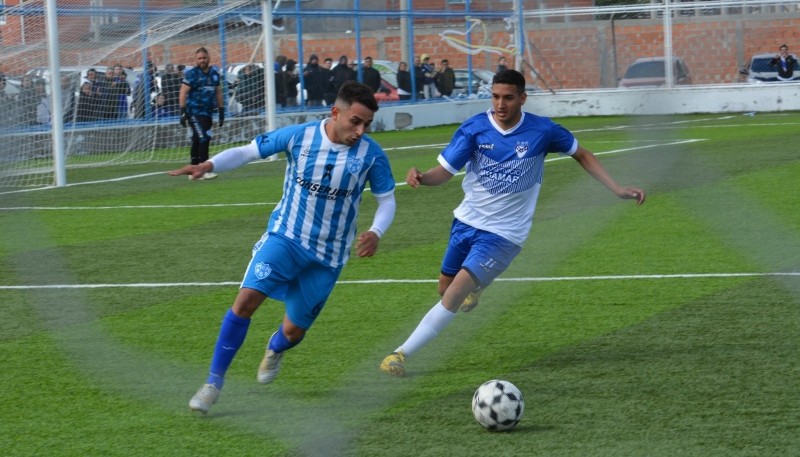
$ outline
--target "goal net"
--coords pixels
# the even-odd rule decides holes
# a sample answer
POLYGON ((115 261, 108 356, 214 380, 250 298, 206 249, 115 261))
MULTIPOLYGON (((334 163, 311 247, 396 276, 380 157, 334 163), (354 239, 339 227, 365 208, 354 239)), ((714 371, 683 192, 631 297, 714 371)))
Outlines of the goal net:
MULTIPOLYGON (((160 161, 187 161, 188 130, 179 125, 178 93, 183 69, 192 66, 196 49, 202 46, 209 50, 212 65, 222 73, 223 62, 249 63, 261 57, 256 52, 261 45, 260 3, 249 0, 191 2, 191 7, 178 0, 168 0, 133 2, 121 0, 91 0, 84 2, 57 2, 57 39, 61 73, 52 76, 48 67, 48 43, 45 2, 29 1, 4 8, 2 32, 4 90, 0 95, 0 138, 2 142, 0 188, 52 185, 54 181, 52 123, 56 115, 64 122, 64 145, 68 168, 160 161), (54 113, 49 96, 53 83, 61 87, 63 112, 54 113)), ((226 129, 227 142, 252 138, 252 130, 262 131, 265 124, 263 117, 253 119, 247 132, 226 129)), ((230 65, 225 90, 234 88, 237 65, 230 65)))
MULTIPOLYGON (((261 0, 58 0, 55 37, 47 37, 47 3, 43 0, 0 0, 0 173, 0 190, 53 185, 55 178, 54 142, 64 145, 67 172, 112 164, 124 165, 157 162, 189 162, 189 130, 180 126, 177 101, 182 67, 192 67, 198 47, 209 49, 210 63, 223 73, 226 115, 225 127, 214 129, 213 147, 247 142, 267 128, 267 108, 280 104, 276 127, 323 117, 329 112, 324 105, 306 104, 304 68, 312 55, 337 62, 346 55, 363 82, 363 61, 372 56, 381 77, 378 103, 413 103, 422 99, 422 83, 415 77, 410 102, 399 99, 397 72, 401 60, 416 77, 415 61, 427 54, 439 70, 447 58, 456 75, 450 98, 487 96, 494 73, 503 65, 525 73, 529 92, 588 90, 616 91, 634 89, 642 85, 685 88, 698 85, 753 84, 777 81, 777 72, 768 65, 782 44, 789 41, 800 25, 800 7, 797 2, 764 0, 688 1, 655 2, 648 0, 573 0, 568 7, 558 0, 494 0, 410 2, 387 0, 271 0, 274 21, 264 30, 261 0), (281 86, 297 90, 297 95, 280 94, 274 62, 265 63, 265 55, 272 53, 282 72, 290 72, 289 58, 297 62, 293 83, 281 86), (58 75, 50 75, 47 52, 56 43, 60 65, 58 75), (60 89, 62 110, 55 114, 49 95, 55 87, 60 89), (267 94, 264 86, 269 74, 275 75, 276 93, 267 94), (54 133, 53 119, 63 120, 64 133, 54 133), (267 30, 275 32, 266 49, 262 38, 267 30)), ((426 97, 442 99, 439 86, 425 80, 426 97)), ((800 67, 793 73, 800 81, 800 67)))

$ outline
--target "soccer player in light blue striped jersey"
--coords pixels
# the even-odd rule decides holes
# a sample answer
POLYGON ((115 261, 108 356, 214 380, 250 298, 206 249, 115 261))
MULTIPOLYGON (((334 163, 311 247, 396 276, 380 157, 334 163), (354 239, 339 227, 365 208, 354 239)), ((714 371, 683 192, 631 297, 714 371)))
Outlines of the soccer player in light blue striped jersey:
POLYGON ((381 237, 391 224, 395 214, 394 180, 387 157, 379 145, 365 134, 378 108, 373 92, 368 86, 353 81, 342 85, 328 119, 278 129, 258 136, 247 146, 228 149, 197 165, 189 165, 168 174, 200 177, 209 172, 224 172, 282 152, 286 152, 287 162, 282 198, 269 219, 266 231, 253 248, 253 255, 232 308, 224 316, 213 355, 207 380, 188 404, 193 411, 205 414, 216 401, 223 386, 225 373, 245 338, 251 317, 267 297, 284 301, 286 311, 282 323, 270 339, 257 373, 257 381, 265 384, 271 382, 277 374, 285 351, 299 344, 323 308, 348 257, 354 240, 357 256, 374 256, 381 237), (370 229, 356 236, 356 222, 363 191, 368 185, 379 203, 370 229))
POLYGON ((570 155, 593 177, 622 199, 634 199, 640 206, 645 200, 645 192, 640 188, 620 186, 608 173, 592 153, 579 145, 571 132, 547 118, 521 111, 526 99, 524 75, 514 70, 503 70, 494 75, 492 86, 492 108, 465 121, 455 133, 449 144, 438 157, 439 164, 423 173, 412 167, 407 174, 406 181, 413 189, 420 185, 435 186, 445 183, 466 166, 466 173, 462 183, 464 198, 455 210, 449 243, 443 258, 438 288, 441 299, 423 318, 407 340, 383 360, 380 369, 396 377, 405 375, 405 361, 447 327, 459 310, 468 311, 476 306, 480 292, 508 267, 528 237, 543 176, 545 155, 551 151, 570 155))

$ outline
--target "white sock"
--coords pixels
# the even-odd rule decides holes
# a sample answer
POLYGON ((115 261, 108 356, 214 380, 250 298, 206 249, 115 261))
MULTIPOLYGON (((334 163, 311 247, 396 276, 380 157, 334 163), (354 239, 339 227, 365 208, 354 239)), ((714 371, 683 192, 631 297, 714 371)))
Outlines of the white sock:
POLYGON ((451 312, 444 307, 440 300, 423 318, 409 337, 396 351, 401 351, 408 356, 413 354, 438 335, 441 331, 445 329, 456 315, 456 313, 451 312))

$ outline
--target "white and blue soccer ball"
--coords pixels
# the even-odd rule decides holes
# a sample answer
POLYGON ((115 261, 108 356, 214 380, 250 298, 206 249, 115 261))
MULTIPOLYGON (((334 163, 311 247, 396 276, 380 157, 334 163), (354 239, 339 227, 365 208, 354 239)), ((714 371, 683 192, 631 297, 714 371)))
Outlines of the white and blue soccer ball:
POLYGON ((472 408, 475 419, 485 428, 491 431, 509 431, 517 425, 524 412, 524 399, 520 390, 511 382, 503 380, 491 380, 484 383, 475 391, 472 401, 472 408))

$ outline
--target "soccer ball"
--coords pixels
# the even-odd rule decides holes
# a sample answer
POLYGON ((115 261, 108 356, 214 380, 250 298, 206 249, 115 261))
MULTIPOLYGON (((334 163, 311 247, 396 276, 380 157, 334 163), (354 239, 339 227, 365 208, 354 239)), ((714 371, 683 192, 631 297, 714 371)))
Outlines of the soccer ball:
POLYGON ((524 399, 519 389, 510 382, 503 380, 491 380, 484 383, 475 391, 472 401, 472 408, 475 419, 486 429, 492 431, 505 431, 510 430, 516 426, 524 412, 524 399))

